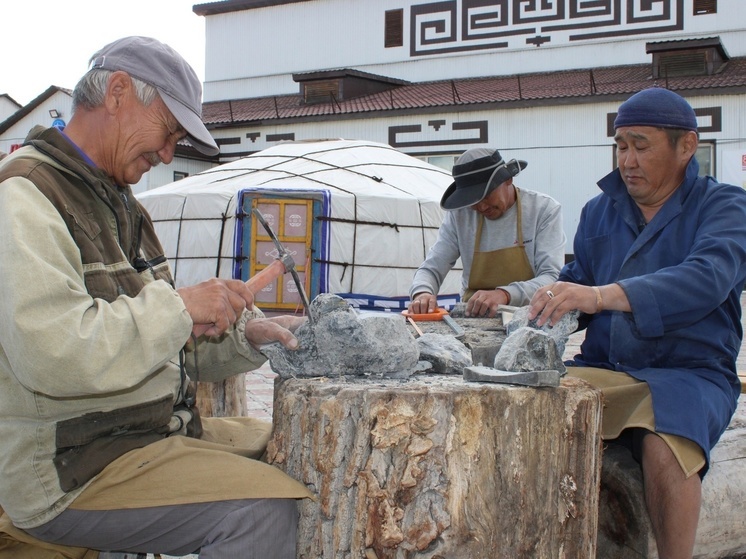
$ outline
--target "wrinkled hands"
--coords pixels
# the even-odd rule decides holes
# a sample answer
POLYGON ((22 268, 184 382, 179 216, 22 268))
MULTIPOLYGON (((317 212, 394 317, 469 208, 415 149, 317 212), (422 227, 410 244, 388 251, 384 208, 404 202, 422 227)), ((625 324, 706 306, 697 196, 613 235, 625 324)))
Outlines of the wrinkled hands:
POLYGON ((435 295, 426 292, 416 293, 407 310, 412 314, 426 314, 435 312, 437 305, 437 299, 435 295))
MULTIPOLYGON (((219 336, 235 325, 245 309, 253 307, 253 295, 243 281, 213 278, 193 286, 177 289, 193 322, 192 332, 195 337, 206 336, 219 336)), ((269 318, 258 318, 248 321, 245 328, 245 336, 247 341, 256 348, 263 344, 278 341, 289 349, 296 349, 299 343, 293 333, 308 318, 287 315, 269 318)))
MULTIPOLYGON (((501 290, 481 290, 474 293, 467 303, 465 314, 468 317, 488 317, 492 318, 496 316, 500 304, 507 304, 507 295, 501 290)), ((416 294, 410 303, 408 309, 411 314, 424 314, 436 312, 437 306, 437 297, 430 293, 422 292, 416 294)))
POLYGON ((600 311, 597 296, 597 288, 561 281, 538 289, 532 298, 528 315, 529 320, 536 318, 538 326, 542 326, 548 322, 552 327, 568 312, 576 309, 584 313, 593 314, 600 311))
POLYGON ((259 318, 251 320, 246 324, 245 333, 245 337, 250 344, 258 350, 261 345, 278 341, 287 349, 294 350, 298 348, 298 341, 294 334, 298 327, 307 321, 307 317, 300 317, 289 315, 283 315, 281 316, 266 318, 259 318))
POLYGON ((181 297, 193 322, 192 334, 196 337, 203 335, 216 336, 223 334, 234 325, 244 310, 253 306, 253 295, 242 280, 229 280, 213 278, 193 286, 179 288, 177 291, 181 297))
POLYGON ((499 305, 507 304, 507 295, 501 290, 496 289, 494 290, 478 290, 468 300, 465 311, 465 316, 470 317, 485 317, 494 318, 497 314, 499 305))

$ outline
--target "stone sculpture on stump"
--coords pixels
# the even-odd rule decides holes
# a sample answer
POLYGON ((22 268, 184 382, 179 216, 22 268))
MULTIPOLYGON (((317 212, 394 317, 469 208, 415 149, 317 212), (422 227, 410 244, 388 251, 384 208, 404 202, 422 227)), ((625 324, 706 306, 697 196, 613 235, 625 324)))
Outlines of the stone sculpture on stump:
MULTIPOLYGON (((423 343, 413 338, 402 315, 364 317, 333 296, 324 295, 313 301, 315 325, 297 333, 302 348, 292 354, 277 347, 263 348, 279 375, 275 385, 273 436, 268 445, 267 460, 307 485, 319 498, 302 502, 298 533, 298 558, 332 557, 342 559, 545 557, 562 558, 595 557, 600 461, 600 394, 581 382, 566 378, 560 386, 540 388, 467 382, 459 374, 416 373, 423 343)), ((465 363, 463 355, 434 365, 446 369, 465 363)), ((459 356, 459 346, 445 352, 459 356)))

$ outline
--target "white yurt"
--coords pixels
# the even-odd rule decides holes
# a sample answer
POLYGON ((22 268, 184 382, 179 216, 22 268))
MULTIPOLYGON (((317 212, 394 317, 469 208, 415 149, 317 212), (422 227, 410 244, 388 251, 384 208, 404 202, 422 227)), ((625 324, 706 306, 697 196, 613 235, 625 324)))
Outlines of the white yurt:
MULTIPOLYGON (((405 309, 412 276, 434 242, 444 213, 438 202, 452 180, 449 172, 405 154, 385 144, 364 141, 326 140, 285 143, 138 195, 152 218, 173 269, 177 286, 190 285, 212 277, 248 279, 276 259, 278 252, 271 238, 251 212, 256 207, 292 257, 310 300, 320 293, 337 293, 359 308, 405 309)), ((300 309, 300 297, 290 274, 285 275, 256 295, 257 305, 264 310, 293 311, 300 309)), ((439 297, 443 306, 449 307, 457 300, 461 269, 459 261, 444 281, 439 297)))

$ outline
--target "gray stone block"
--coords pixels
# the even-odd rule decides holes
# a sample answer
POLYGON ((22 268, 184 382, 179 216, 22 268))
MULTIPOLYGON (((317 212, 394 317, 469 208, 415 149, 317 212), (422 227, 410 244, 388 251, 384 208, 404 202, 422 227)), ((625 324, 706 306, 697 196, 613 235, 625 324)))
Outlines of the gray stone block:
POLYGON ((491 365, 496 369, 517 372, 547 370, 557 370, 563 374, 567 371, 562 360, 562 354, 553 338, 545 332, 529 327, 521 327, 509 335, 503 343, 491 365))
POLYGON ((272 370, 283 378, 360 376, 405 378, 413 373, 419 360, 419 350, 416 341, 407 328, 405 320, 401 314, 387 313, 360 315, 341 297, 331 294, 320 294, 311 303, 311 310, 315 319, 314 325, 307 321, 295 331, 300 347, 294 351, 288 350, 278 343, 265 345, 261 348, 263 353, 268 356, 272 370))
POLYGON ((485 382, 537 387, 557 387, 560 383, 561 374, 555 370, 525 371, 526 372, 505 371, 483 366, 471 366, 464 369, 464 380, 474 382, 485 382))
POLYGON ((578 323, 579 311, 575 310, 567 313, 560 319, 556 325, 551 326, 547 323, 540 327, 537 325, 536 320, 529 320, 528 317, 529 306, 516 308, 510 321, 506 326, 506 331, 508 336, 520 328, 527 327, 535 329, 545 333, 555 341, 559 354, 563 354, 566 341, 570 335, 578 329, 578 323))
POLYGON ((433 333, 426 333, 417 339, 417 343, 420 353, 420 360, 429 362, 431 366, 425 371, 440 374, 463 374, 463 368, 472 364, 471 355, 467 347, 453 336, 449 335, 433 333))

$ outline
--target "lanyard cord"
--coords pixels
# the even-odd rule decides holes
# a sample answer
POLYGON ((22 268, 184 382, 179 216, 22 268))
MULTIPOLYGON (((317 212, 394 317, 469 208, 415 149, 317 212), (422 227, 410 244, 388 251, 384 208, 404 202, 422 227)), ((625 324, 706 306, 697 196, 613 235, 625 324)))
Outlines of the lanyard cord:
MULTIPOLYGON (((179 400, 184 402, 184 403, 188 408, 192 408, 196 401, 196 390, 184 392, 187 378, 187 375, 185 366, 186 352, 183 347, 179 352, 180 385, 179 394, 179 400)), ((196 337, 192 332, 191 338, 194 343, 194 361, 195 381, 199 381, 200 376, 197 355, 197 341, 196 337)))

